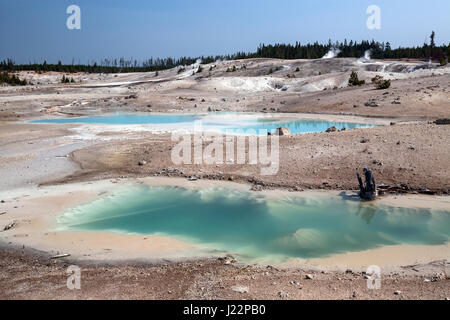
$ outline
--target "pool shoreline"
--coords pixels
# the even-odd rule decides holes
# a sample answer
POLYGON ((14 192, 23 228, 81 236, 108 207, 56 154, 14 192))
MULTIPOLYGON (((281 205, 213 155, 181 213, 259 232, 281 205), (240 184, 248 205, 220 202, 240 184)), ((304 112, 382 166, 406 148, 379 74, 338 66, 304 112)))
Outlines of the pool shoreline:
POLYGON ((239 130, 243 130, 243 135, 258 135, 262 134, 259 130, 266 130, 273 133, 275 129, 282 126, 291 130, 290 135, 296 135, 323 132, 331 127, 336 126, 340 129, 346 128, 348 130, 378 126, 388 125, 394 120, 390 119, 371 118, 352 115, 344 115, 301 113, 266 113, 244 112, 221 112, 179 113, 143 112, 125 113, 117 112, 98 115, 82 115, 71 117, 58 117, 52 116, 46 119, 40 118, 28 120, 24 123, 39 125, 64 125, 77 126, 79 131, 85 131, 96 134, 106 131, 116 132, 125 131, 145 131, 153 133, 167 133, 184 131, 191 132, 210 132, 222 134, 239 135, 239 130), (161 123, 154 119, 161 117, 161 123), (185 121, 181 120, 184 116, 185 121))
MULTIPOLYGON (((63 113, 56 115, 52 113, 45 115, 41 115, 38 117, 31 117, 26 120, 25 123, 32 123, 41 120, 43 121, 55 119, 69 119, 91 117, 104 117, 113 116, 118 114, 131 115, 141 115, 146 116, 150 115, 165 116, 178 116, 176 115, 193 116, 222 115, 235 115, 258 116, 266 118, 280 118, 298 120, 313 120, 334 121, 358 123, 358 122, 372 124, 388 124, 392 121, 400 121, 396 118, 386 117, 363 116, 355 114, 318 113, 310 112, 285 112, 281 113, 273 112, 252 112, 248 111, 220 112, 164 112, 160 111, 154 112, 134 111, 136 112, 105 112, 100 114, 96 113, 90 114, 91 113, 69 114, 63 113)), ((400 122, 406 122, 404 120, 400 122)))
MULTIPOLYGON (((203 180, 195 182, 180 178, 144 178, 142 179, 107 180, 23 189, 7 192, 5 196, 7 211, 15 212, 14 217, 17 223, 12 229, 2 232, 0 241, 14 245, 22 245, 54 255, 61 253, 70 253, 73 261, 101 261, 105 262, 145 261, 149 263, 158 263, 162 261, 173 261, 215 258, 225 255, 227 252, 218 252, 205 255, 198 246, 183 242, 171 237, 151 235, 124 235, 107 232, 54 232, 56 218, 67 209, 76 205, 89 202, 124 186, 138 184, 159 185, 173 185, 190 188, 204 188, 218 186, 248 191, 250 186, 233 182, 209 181, 203 180)), ((312 259, 293 259, 284 263, 278 263, 271 261, 261 261, 257 264, 270 264, 285 268, 308 267, 329 270, 338 270, 345 267, 360 267, 375 264, 385 267, 398 267, 418 263, 425 263, 449 258, 450 243, 440 246, 403 245, 389 246, 358 252, 353 252, 312 259)), ((429 196, 407 195, 405 196, 389 196, 377 200, 392 205, 447 209, 450 202, 449 196, 429 196)), ((268 197, 293 196, 292 192, 277 190, 267 190, 262 193, 268 197)), ((301 197, 312 194, 339 195, 339 191, 307 191, 294 194, 301 197)), ((9 215, 2 215, 0 219, 2 225, 11 221, 9 215)))

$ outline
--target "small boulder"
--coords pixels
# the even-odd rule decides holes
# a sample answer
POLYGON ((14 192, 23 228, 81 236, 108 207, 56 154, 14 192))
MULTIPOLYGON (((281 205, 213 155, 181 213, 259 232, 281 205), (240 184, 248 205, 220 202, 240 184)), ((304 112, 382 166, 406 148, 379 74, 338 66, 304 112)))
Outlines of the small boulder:
POLYGON ((3 231, 6 231, 11 229, 15 226, 17 222, 15 221, 13 221, 11 222, 5 226, 4 225, 3 231))
POLYGON ((239 293, 247 293, 249 292, 249 288, 245 286, 237 285, 230 288, 232 289, 232 290, 239 293))
POLYGON ((289 136, 291 134, 289 129, 284 127, 279 127, 281 128, 277 128, 275 132, 275 135, 282 136, 289 136))
POLYGON ((364 105, 367 107, 379 107, 379 104, 372 100, 373 101, 366 102, 364 105))
POLYGON ((369 139, 365 138, 362 138, 360 141, 360 143, 364 144, 365 143, 369 142, 369 139))
POLYGON ((227 257, 219 257, 218 260, 223 262, 225 265, 229 265, 237 262, 236 261, 233 257, 229 256, 225 256, 227 257))
POLYGON ((328 133, 337 132, 338 130, 339 129, 335 126, 333 126, 329 128, 324 132, 328 133))

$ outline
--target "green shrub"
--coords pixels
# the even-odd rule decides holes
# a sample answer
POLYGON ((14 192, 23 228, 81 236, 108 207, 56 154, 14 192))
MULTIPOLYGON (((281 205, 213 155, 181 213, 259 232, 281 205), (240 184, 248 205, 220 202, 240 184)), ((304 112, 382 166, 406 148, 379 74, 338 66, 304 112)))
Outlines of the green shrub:
POLYGON ((381 80, 378 84, 377 82, 376 88, 381 90, 386 89, 388 89, 391 85, 391 81, 389 80, 381 80))
POLYGON ((23 86, 28 84, 29 83, 25 80, 27 79, 21 80, 20 80, 18 76, 14 74, 13 75, 9 75, 7 72, 3 72, 1 73, 0 74, 0 84, 5 83, 14 86, 19 86, 17 85, 23 86))
POLYGON ((379 75, 376 75, 375 77, 371 79, 371 81, 373 84, 377 84, 379 81, 383 80, 383 77, 379 75))
POLYGON ((365 84, 365 80, 359 80, 358 75, 357 73, 353 71, 350 76, 349 82, 349 86, 360 86, 365 84))
POLYGON ((442 57, 440 61, 440 65, 443 66, 447 65, 448 62, 446 58, 444 57, 442 57))
POLYGON ((70 79, 64 75, 63 76, 61 80, 61 83, 66 84, 64 83, 69 83, 70 81, 70 79))
POLYGON ((391 81, 389 80, 384 80, 382 76, 378 75, 371 79, 371 80, 374 85, 375 83, 375 87, 380 90, 384 89, 388 89, 390 87, 391 83, 391 81))

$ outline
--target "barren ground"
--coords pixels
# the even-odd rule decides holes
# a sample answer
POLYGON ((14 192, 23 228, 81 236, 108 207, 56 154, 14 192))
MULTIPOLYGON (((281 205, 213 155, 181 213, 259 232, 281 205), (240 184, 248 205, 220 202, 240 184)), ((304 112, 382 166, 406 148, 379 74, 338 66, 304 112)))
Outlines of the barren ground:
POLYGON ((72 261, 55 261, 34 252, 23 252, 19 250, 4 249, 0 250, 0 299, 156 299, 160 300, 197 299, 203 300, 218 299, 243 299, 247 300, 258 299, 270 300, 285 299, 324 299, 331 300, 354 299, 379 299, 388 300, 409 299, 442 300, 449 299, 450 291, 449 280, 444 273, 448 270, 448 263, 439 261, 424 265, 406 266, 398 270, 382 274, 380 290, 367 289, 367 282, 362 271, 356 270, 346 270, 342 272, 314 271, 307 271, 300 269, 279 269, 269 266, 251 266, 226 264, 218 260, 202 260, 177 263, 161 263, 154 265, 135 262, 110 265, 91 263, 81 266, 81 290, 68 290, 66 286, 67 276, 66 270, 72 261), (248 292, 238 292, 236 287, 246 287, 248 292), (308 274, 313 279, 306 279, 308 274))
MULTIPOLYGON (((373 170, 378 183, 388 192, 439 194, 448 194, 450 187, 450 126, 433 124, 434 119, 450 118, 450 68, 419 68, 412 73, 405 70, 425 65, 419 61, 371 61, 363 64, 355 59, 306 60, 287 61, 268 59, 255 59, 243 61, 228 61, 205 65, 202 73, 195 73, 195 67, 187 67, 184 71, 170 70, 158 73, 105 75, 72 74, 77 83, 65 85, 58 83, 63 74, 22 72, 18 76, 29 78, 35 85, 23 87, 0 86, 0 192, 40 185, 116 178, 158 176, 196 177, 200 179, 227 180, 251 184, 255 190, 280 188, 295 191, 306 189, 354 190, 357 186, 355 176, 365 165, 373 170), (277 176, 261 176, 260 167, 251 165, 174 166, 169 158, 173 144, 168 133, 158 134, 142 131, 117 132, 106 127, 97 132, 80 125, 27 124, 24 120, 83 115, 96 115, 112 112, 182 112, 199 113, 212 111, 319 114, 323 117, 346 116, 366 117, 364 121, 383 121, 385 125, 374 128, 280 137, 280 167, 277 176), (371 84, 347 88, 348 75, 354 70, 369 83, 371 78, 377 74, 392 80, 391 89, 375 90, 371 84), (226 72, 234 66, 238 67, 236 72, 226 72)), ((400 266, 386 275, 381 290, 368 290, 361 271, 344 272, 340 271, 278 270, 261 266, 227 265, 215 260, 195 261, 150 265, 131 262, 125 265, 86 264, 83 268, 83 290, 78 292, 68 291, 65 286, 65 267, 70 262, 50 262, 47 255, 15 249, 6 243, 0 251, 0 298, 53 298, 224 299, 278 299, 282 297, 290 299, 443 299, 449 296, 449 286, 445 268, 449 262, 442 261, 413 267, 400 266), (237 293, 230 288, 234 285, 249 286, 249 293, 237 293), (306 272, 314 274, 312 280, 305 280, 306 272), (423 279, 433 278, 437 281, 427 282, 423 279)))

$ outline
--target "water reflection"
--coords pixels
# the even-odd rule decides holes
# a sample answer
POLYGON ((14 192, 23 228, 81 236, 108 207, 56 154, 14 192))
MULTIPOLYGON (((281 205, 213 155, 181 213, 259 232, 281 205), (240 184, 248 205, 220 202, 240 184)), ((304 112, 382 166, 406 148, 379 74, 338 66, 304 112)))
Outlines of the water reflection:
POLYGON ((362 203, 349 196, 351 200, 340 197, 319 195, 307 198, 292 196, 280 199, 267 198, 260 194, 219 188, 215 189, 193 190, 180 188, 138 186, 130 188, 126 188, 115 194, 72 209, 58 220, 62 230, 90 231, 97 230, 143 234, 162 234, 176 237, 188 242, 207 244, 209 249, 223 250, 255 258, 277 257, 282 259, 290 257, 310 258, 351 251, 360 251, 387 245, 402 244, 414 244, 437 245, 448 242, 450 235, 450 212, 421 209, 397 208, 379 204, 362 203))
POLYGON ((367 224, 370 224, 371 221, 375 215, 375 214, 377 210, 376 205, 372 204, 368 204, 362 202, 358 204, 358 208, 356 212, 355 213, 356 216, 360 216, 367 224))
POLYGON ((29 123, 71 123, 94 124, 123 125, 146 125, 155 130, 165 130, 169 131, 174 130, 185 129, 189 131, 199 129, 203 131, 213 131, 225 133, 239 134, 243 131, 251 130, 257 133, 261 130, 267 130, 267 132, 273 132, 280 127, 285 127, 289 129, 292 134, 297 134, 313 132, 322 132, 332 126, 336 126, 339 129, 350 129, 364 127, 371 127, 372 125, 358 123, 336 122, 332 122, 317 120, 282 120, 275 118, 268 119, 256 114, 223 113, 202 115, 176 114, 165 115, 155 114, 128 114, 119 113, 112 115, 69 118, 43 119, 31 121, 29 123))

